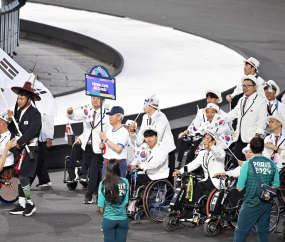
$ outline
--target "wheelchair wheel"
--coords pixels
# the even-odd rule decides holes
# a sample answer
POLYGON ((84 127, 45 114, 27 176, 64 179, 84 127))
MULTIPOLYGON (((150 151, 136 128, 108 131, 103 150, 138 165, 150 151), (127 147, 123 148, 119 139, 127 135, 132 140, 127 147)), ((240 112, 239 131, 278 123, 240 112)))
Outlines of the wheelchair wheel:
MULTIPOLYGON (((231 228, 235 230, 235 229, 237 225, 237 220, 236 222, 232 221, 228 221, 228 224, 231 228)), ((238 203, 238 204, 242 204, 243 200, 243 198, 239 200, 238 203)), ((236 216, 237 214, 236 218, 238 219, 239 214, 239 210, 238 209, 236 216)))
POLYGON ((4 169, 0 174, 0 201, 5 204, 11 204, 17 201, 18 199, 18 186, 19 182, 18 178, 15 178, 13 172, 13 168, 11 167, 12 168, 4 169))
POLYGON ((73 182, 71 183, 67 183, 67 186, 68 190, 75 190, 77 186, 78 182, 73 182))
POLYGON ((219 233, 220 227, 217 219, 211 219, 210 221, 206 221, 204 225, 204 232, 207 236, 212 237, 216 236, 219 233))
POLYGON ((214 189, 213 189, 208 197, 206 208, 207 216, 208 218, 210 214, 209 208, 210 210, 210 204, 213 196, 217 190, 216 188, 214 189))
POLYGON ((165 229, 167 231, 173 231, 177 228, 178 224, 176 220, 177 214, 171 214, 167 216, 163 219, 164 230, 165 229))
POLYGON ((280 186, 281 190, 280 188, 278 192, 277 191, 277 196, 279 201, 281 205, 281 206, 285 206, 285 192, 283 192, 283 189, 285 189, 285 169, 282 169, 280 172, 279 176, 280 180, 280 186))
MULTIPOLYGON (((276 229, 279 222, 280 215, 280 211, 279 204, 276 198, 275 198, 271 201, 272 207, 270 218, 269 234, 270 233, 272 233, 276 229)), ((253 229, 254 232, 257 232, 257 228, 255 224, 252 229, 253 229)))
POLYGON ((149 183, 144 193, 143 203, 145 212, 149 219, 154 222, 157 223, 162 223, 165 216, 167 216, 170 212, 170 203, 175 192, 173 187, 169 181, 165 180, 157 180, 149 183))

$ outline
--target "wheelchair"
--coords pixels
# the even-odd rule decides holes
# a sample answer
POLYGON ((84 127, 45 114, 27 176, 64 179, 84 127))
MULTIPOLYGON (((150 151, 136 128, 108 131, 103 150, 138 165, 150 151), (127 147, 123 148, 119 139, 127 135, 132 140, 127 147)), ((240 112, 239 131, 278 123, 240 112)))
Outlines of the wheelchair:
POLYGON ((165 179, 157 180, 153 180, 146 184, 141 185, 137 188, 136 183, 139 169, 127 173, 130 180, 129 203, 127 209, 127 215, 135 220, 140 220, 142 216, 146 215, 152 222, 157 223, 162 223, 164 218, 169 212, 170 203, 174 194, 174 189, 172 185, 169 181, 165 179))
MULTIPOLYGON (((78 184, 79 180, 79 177, 83 174, 81 173, 82 167, 82 161, 81 159, 77 159, 75 170, 76 178, 72 181, 68 181, 67 178, 67 174, 68 170, 67 165, 70 159, 70 156, 66 156, 65 159, 65 163, 64 176, 63 183, 66 183, 67 185, 68 190, 73 191, 71 190, 75 190, 78 184)), ((87 178, 87 182, 80 182, 83 187, 86 188, 88 184, 88 180, 87 178)))
POLYGON ((175 194, 170 204, 170 209, 171 213, 165 217, 163 221, 164 229, 167 231, 174 231, 181 223, 186 222, 190 222, 198 226, 202 226, 207 218, 206 215, 206 207, 208 196, 209 191, 205 191, 196 204, 194 205, 189 204, 189 198, 191 198, 193 194, 193 188, 197 183, 204 178, 200 174, 192 173, 184 173, 182 174, 177 174, 176 187, 175 194))
MULTIPOLYGON (((229 177, 225 179, 219 175, 216 179, 220 179, 220 184, 223 184, 224 189, 214 189, 210 194, 207 203, 207 212, 208 218, 204 224, 204 232, 207 236, 212 237, 216 236, 219 232, 221 228, 224 228, 229 226, 233 229, 236 228, 239 212, 243 202, 244 192, 245 191, 239 192, 234 185, 236 178, 229 177)), ((277 199, 275 198, 271 201, 272 209, 270 219, 270 225, 269 232, 272 233, 277 227, 279 221, 280 211, 279 205, 277 199)), ((256 233, 256 226, 254 225, 252 229, 256 233)))
POLYGON ((4 167, 2 171, 0 173, 0 202, 4 203, 5 204, 11 204, 15 203, 18 199, 18 186, 19 182, 18 178, 15 177, 15 171, 12 165, 8 167, 4 167))

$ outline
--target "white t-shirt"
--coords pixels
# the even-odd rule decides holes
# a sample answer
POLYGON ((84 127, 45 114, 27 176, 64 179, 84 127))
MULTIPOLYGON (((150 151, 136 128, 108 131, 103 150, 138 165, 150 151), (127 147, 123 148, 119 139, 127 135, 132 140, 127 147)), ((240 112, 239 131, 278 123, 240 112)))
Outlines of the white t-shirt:
MULTIPOLYGON (((8 131, 6 132, 2 134, 1 133, 0 144, 0 160, 2 156, 4 151, 5 146, 8 141, 10 141, 10 139, 11 133, 8 131)), ((9 166, 14 165, 14 156, 12 152, 8 151, 5 163, 4 162, 4 167, 8 167, 9 166)))
POLYGON ((127 155, 128 143, 129 133, 122 125, 120 128, 114 131, 112 126, 106 133, 106 136, 112 143, 123 146, 122 152, 118 153, 109 147, 107 143, 106 145, 106 153, 104 154, 104 158, 107 159, 119 159, 117 160, 127 159, 128 153, 127 155))

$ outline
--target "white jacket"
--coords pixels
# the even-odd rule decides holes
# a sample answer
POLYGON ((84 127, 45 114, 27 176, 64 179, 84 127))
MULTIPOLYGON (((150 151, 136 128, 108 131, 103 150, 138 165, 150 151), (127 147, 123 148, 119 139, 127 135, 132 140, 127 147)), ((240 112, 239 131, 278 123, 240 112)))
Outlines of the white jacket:
POLYGON ((150 125, 149 120, 150 116, 147 114, 144 115, 140 129, 140 131, 137 135, 135 134, 131 135, 131 139, 136 139, 136 144, 138 147, 141 146, 144 141, 144 139, 142 135, 142 131, 148 126, 151 125, 155 127, 159 133, 159 142, 162 142, 166 147, 168 154, 176 148, 174 141, 173 134, 172 134, 170 125, 168 120, 164 113, 163 113, 159 110, 157 110, 151 117, 151 123, 150 125))
MULTIPOLYGON (((203 109, 199 109, 195 118, 192 122, 187 129, 188 129, 190 133, 191 131, 191 126, 195 125, 194 126, 197 131, 203 123, 207 121, 207 117, 206 116, 203 112, 203 109)), ((227 113, 220 109, 221 115, 222 117, 226 117, 227 115, 227 113)))
MULTIPOLYGON (((209 175, 212 182, 215 187, 219 189, 220 187, 220 183, 219 179, 218 179, 211 177, 217 173, 225 172, 224 167, 225 152, 223 149, 213 145, 214 146, 210 147, 211 151, 209 153, 207 150, 203 150, 199 152, 198 156, 190 163, 186 165, 188 173, 196 169, 200 166, 203 168, 205 178, 201 181, 205 181, 207 180, 209 175)), ((180 171, 183 175, 184 172, 184 167, 180 169, 180 171)))
POLYGON ((227 176, 237 178, 239 177, 241 169, 241 166, 236 167, 235 169, 229 170, 225 172, 227 176))
MULTIPOLYGON (((276 153, 277 160, 277 164, 276 164, 279 171, 282 169, 285 164, 285 129, 282 129, 282 135, 278 142, 277 146, 281 151, 281 153, 276 153)), ((273 132, 272 134, 266 137, 264 141, 265 145, 267 143, 272 143, 270 144, 276 145, 275 141, 275 135, 273 132)), ((268 148, 264 148, 263 152, 262 154, 268 158, 271 159, 271 155, 272 156, 274 151, 268 148)))
POLYGON ((237 141, 241 132, 241 138, 244 143, 249 143, 251 139, 257 134, 255 133, 264 134, 266 125, 267 112, 267 108, 265 99, 261 98, 257 93, 254 93, 248 103, 245 109, 245 113, 242 115, 244 100, 245 100, 245 96, 239 99, 238 103, 234 109, 228 113, 227 122, 233 121, 234 119, 238 119, 236 131, 236 139, 237 141))
POLYGON ((48 139, 46 138, 53 139, 54 135, 54 117, 50 115, 43 113, 45 114, 41 114, 42 126, 42 128, 39 136, 39 140, 40 142, 44 142, 48 139))
MULTIPOLYGON (((262 78, 258 76, 257 79, 259 87, 257 91, 257 92, 262 98, 266 99, 265 93, 264 90, 264 84, 265 82, 263 78, 262 80, 262 78)), ((242 93, 243 93, 242 84, 240 80, 239 81, 237 84, 236 88, 235 88, 233 93, 230 95, 232 100, 235 96, 236 96, 242 93)), ((256 77, 256 73, 254 76, 256 77)))
POLYGON ((155 147, 151 151, 147 145, 146 144, 146 149, 142 149, 135 157, 132 163, 132 165, 140 165, 142 170, 146 171, 146 173, 151 180, 165 179, 168 178, 169 174, 168 161, 168 152, 164 144, 160 142, 159 141, 155 147))
MULTIPOLYGON (((81 147, 84 151, 89 138, 89 137, 92 131, 92 145, 94 153, 99 154, 101 153, 101 149, 99 147, 99 142, 101 142, 100 137, 101 128, 100 117, 100 109, 96 111, 96 117, 98 114, 98 117, 92 129, 92 117, 88 117, 91 115, 92 116, 94 108, 93 107, 89 108, 85 108, 88 110, 88 113, 84 112, 82 109, 80 113, 74 113, 74 112, 70 115, 66 114, 66 116, 70 119, 74 121, 83 121, 83 133, 77 138, 81 140, 81 147)), ((106 134, 107 131, 110 127, 109 118, 106 114, 106 110, 105 108, 102 115, 103 119, 103 130, 106 134)))
POLYGON ((284 105, 285 103, 285 96, 283 95, 281 99, 281 101, 284 105))

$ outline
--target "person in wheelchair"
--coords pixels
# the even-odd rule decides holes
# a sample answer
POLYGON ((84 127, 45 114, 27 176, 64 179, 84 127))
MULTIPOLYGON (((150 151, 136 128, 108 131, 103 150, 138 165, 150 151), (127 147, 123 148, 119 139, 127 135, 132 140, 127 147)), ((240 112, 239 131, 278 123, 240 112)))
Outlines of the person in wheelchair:
POLYGON ((285 125, 283 117, 279 114, 274 114, 271 116, 267 116, 267 120, 269 124, 270 132, 271 130, 272 134, 266 137, 264 141, 265 146, 262 154, 266 157, 274 161, 277 166, 279 172, 284 166, 285 164, 285 129, 284 131, 285 125))
POLYGON ((168 152, 166 146, 160 142, 158 142, 159 137, 160 133, 151 125, 147 127, 142 131, 142 137, 143 135, 146 145, 143 145, 141 150, 138 152, 141 159, 137 156, 134 159, 130 165, 128 165, 128 171, 133 170, 139 169, 143 170, 146 174, 138 174, 136 183, 137 187, 143 185, 148 184, 150 180, 154 180, 165 179, 169 177, 168 156, 168 152))
POLYGON ((203 138, 203 142, 205 150, 200 151, 197 157, 190 163, 184 167, 179 170, 174 172, 172 176, 176 176, 178 174, 182 174, 185 172, 190 172, 196 169, 201 166, 203 169, 205 178, 194 186, 192 202, 189 204, 195 205, 199 199, 202 195, 204 191, 209 190, 209 191, 215 188, 219 188, 220 183, 218 179, 212 178, 211 174, 214 174, 224 172, 224 167, 225 151, 221 148, 215 145, 217 144, 216 138, 211 132, 207 132, 203 138))
POLYGON ((0 163, 0 173, 6 167, 10 167, 14 165, 14 155, 12 152, 8 151, 17 144, 16 139, 12 139, 10 142, 11 134, 9 130, 8 131, 8 126, 9 118, 6 112, 3 112, 0 116, 0 163))
MULTIPOLYGON (((203 109, 198 109, 198 110, 197 114, 195 118, 186 130, 178 135, 178 139, 180 139, 178 153, 177 162, 178 160, 178 164, 179 170, 181 164, 184 153, 191 145, 191 141, 182 138, 186 135, 192 135, 200 128, 202 124, 208 120, 206 116, 205 112, 203 112, 203 109)), ((205 92, 207 104, 212 103, 216 105, 217 105, 223 101, 220 90, 215 89, 211 89, 213 90, 208 90, 205 92)), ((224 117, 228 114, 222 110, 218 107, 222 117, 224 117)), ((193 156, 192 161, 194 158, 193 156)), ((198 147, 194 148, 195 149, 198 147)))

